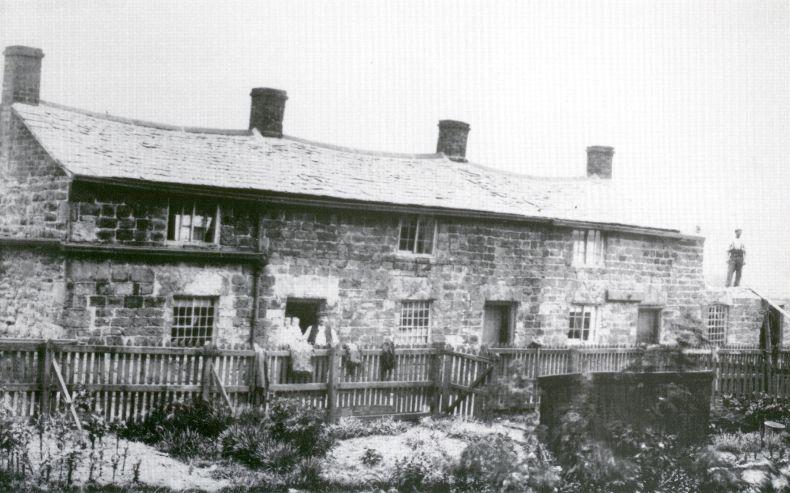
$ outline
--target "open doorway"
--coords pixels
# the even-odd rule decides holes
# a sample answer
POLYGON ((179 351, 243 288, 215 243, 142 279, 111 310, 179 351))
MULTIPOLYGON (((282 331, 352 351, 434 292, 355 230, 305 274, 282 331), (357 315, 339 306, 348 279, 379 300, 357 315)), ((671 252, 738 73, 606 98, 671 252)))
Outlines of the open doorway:
POLYGON ((636 341, 637 344, 657 344, 659 340, 660 317, 661 309, 659 308, 640 307, 638 311, 638 319, 636 341))
POLYGON ((495 347, 510 344, 513 339, 513 332, 515 311, 513 302, 486 302, 484 310, 484 320, 481 344, 491 347, 495 347))
POLYGON ((299 326, 303 335, 310 326, 317 326, 321 312, 324 306, 325 300, 321 299, 288 298, 286 305, 285 315, 286 319, 297 317, 299 321, 299 326))
POLYGON ((783 334, 782 335, 781 315, 778 310, 764 301, 763 303, 766 310, 760 332, 760 347, 766 351, 773 352, 781 346, 783 334))

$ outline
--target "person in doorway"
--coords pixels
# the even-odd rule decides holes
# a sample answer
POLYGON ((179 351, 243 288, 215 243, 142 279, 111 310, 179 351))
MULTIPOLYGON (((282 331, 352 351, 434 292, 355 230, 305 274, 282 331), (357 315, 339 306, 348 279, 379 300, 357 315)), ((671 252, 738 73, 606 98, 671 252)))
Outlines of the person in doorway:
POLYGON ((728 261, 728 270, 727 274, 726 287, 730 287, 732 285, 736 287, 739 286, 742 274, 742 270, 745 263, 745 248, 743 240, 741 238, 742 231, 740 228, 735 230, 735 238, 730 244, 728 251, 729 258, 728 261), (733 273, 735 274, 734 285, 732 282, 733 273))

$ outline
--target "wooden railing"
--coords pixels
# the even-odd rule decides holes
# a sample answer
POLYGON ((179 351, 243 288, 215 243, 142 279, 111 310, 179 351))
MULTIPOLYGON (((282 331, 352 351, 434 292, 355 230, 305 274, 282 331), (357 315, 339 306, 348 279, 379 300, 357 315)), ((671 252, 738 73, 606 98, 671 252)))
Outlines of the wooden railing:
MULTIPOLYGON (((17 417, 70 411, 71 394, 84 390, 91 398, 92 410, 113 421, 138 419, 160 405, 175 401, 186 401, 198 396, 218 398, 237 413, 246 406, 264 404, 266 396, 294 397, 311 406, 327 410, 329 417, 383 415, 414 417, 448 412, 456 416, 471 417, 479 413, 478 390, 514 372, 533 383, 538 376, 578 373, 622 371, 643 354, 643 349, 622 347, 452 349, 439 345, 416 348, 396 348, 394 369, 382 370, 382 348, 362 348, 360 365, 349 366, 340 348, 314 349, 311 374, 292 373, 290 350, 267 350, 259 353, 246 347, 199 348, 89 345, 66 341, 36 341, 0 340, 0 408, 17 417), (269 379, 260 378, 261 368, 269 379)), ((705 349, 686 352, 701 368, 715 371, 715 390, 719 393, 747 394, 758 391, 790 396, 790 350, 768 355, 756 349, 705 349)), ((533 388, 524 404, 538 404, 538 392, 533 388)))

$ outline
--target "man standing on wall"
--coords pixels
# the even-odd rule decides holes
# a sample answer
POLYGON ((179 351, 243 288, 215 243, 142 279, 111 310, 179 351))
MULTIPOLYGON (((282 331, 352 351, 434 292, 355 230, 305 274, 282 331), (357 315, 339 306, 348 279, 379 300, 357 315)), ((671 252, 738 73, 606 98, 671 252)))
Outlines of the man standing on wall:
POLYGON ((735 273, 734 287, 739 286, 745 257, 745 247, 742 239, 741 238, 742 231, 740 228, 735 230, 735 238, 731 243, 728 249, 729 258, 728 263, 728 268, 726 284, 728 288, 731 284, 733 273, 735 273))

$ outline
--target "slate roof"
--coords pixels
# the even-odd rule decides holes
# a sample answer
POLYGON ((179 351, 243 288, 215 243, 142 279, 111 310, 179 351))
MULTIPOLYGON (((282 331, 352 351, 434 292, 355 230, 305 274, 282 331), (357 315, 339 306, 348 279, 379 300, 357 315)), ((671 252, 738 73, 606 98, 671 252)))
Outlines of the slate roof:
POLYGON ((408 155, 368 152, 315 143, 292 137, 272 138, 245 130, 229 131, 180 128, 106 116, 42 102, 38 105, 15 103, 13 109, 45 150, 69 173, 75 176, 205 186, 259 192, 271 192, 380 203, 498 213, 533 218, 548 218, 635 226, 672 230, 633 216, 638 209, 626 202, 611 180, 595 178, 546 178, 509 173, 471 163, 453 162, 440 154, 408 155))

